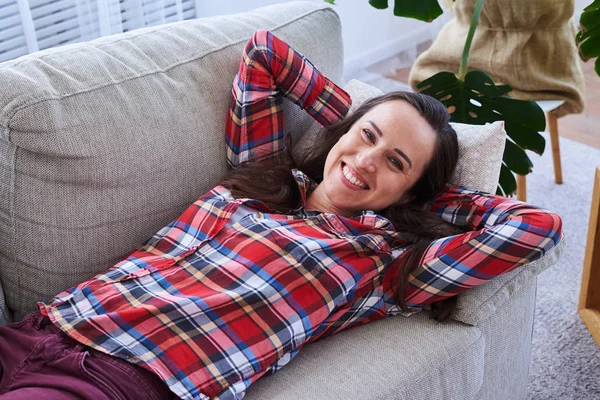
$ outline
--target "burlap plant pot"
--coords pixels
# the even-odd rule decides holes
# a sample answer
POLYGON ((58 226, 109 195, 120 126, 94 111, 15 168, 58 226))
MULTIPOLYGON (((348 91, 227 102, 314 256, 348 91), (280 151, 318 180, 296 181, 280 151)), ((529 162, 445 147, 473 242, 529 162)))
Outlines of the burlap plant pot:
MULTIPOLYGON (((571 18, 574 12, 574 0, 485 0, 470 52, 469 61, 469 70, 476 69, 488 73, 496 84, 509 83, 513 89, 508 95, 517 99, 536 100, 562 99, 566 101, 556 112, 557 116, 582 112, 584 105, 584 82, 575 41, 576 23, 571 18)), ((410 85, 416 89, 417 84, 442 70, 457 74, 464 45, 475 6, 477 0, 456 0, 453 6, 455 17, 444 26, 430 48, 419 56, 411 69, 409 79, 410 85)))

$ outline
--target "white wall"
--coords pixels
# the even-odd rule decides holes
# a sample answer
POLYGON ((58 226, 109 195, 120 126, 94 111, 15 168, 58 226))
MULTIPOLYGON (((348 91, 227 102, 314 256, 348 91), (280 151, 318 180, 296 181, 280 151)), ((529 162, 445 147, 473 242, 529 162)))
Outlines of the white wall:
MULTIPOLYGON (((337 0, 333 8, 339 15, 341 20, 344 44, 345 64, 345 75, 356 75, 358 71, 401 52, 415 50, 417 45, 429 40, 433 40, 443 25, 450 17, 446 14, 431 23, 427 23, 408 18, 394 17, 392 7, 384 10, 378 10, 369 5, 367 0, 337 0)), ((394 1, 390 1, 391 6, 394 1)))

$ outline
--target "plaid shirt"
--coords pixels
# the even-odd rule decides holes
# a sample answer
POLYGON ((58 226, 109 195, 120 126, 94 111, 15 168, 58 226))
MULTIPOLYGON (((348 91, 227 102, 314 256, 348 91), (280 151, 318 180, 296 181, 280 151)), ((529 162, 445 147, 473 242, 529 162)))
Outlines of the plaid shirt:
MULTIPOLYGON (((303 199, 297 210, 289 215, 274 214, 261 202, 250 199, 234 199, 229 191, 220 185, 197 200, 177 219, 156 233, 150 240, 110 270, 56 296, 47 305, 40 302, 40 310, 68 335, 89 346, 145 367, 160 376, 175 394, 185 399, 240 399, 253 381, 286 365, 304 345, 326 335, 400 312, 393 299, 393 283, 402 262, 406 242, 386 219, 369 210, 351 218, 302 209, 305 200, 316 184, 298 170, 294 172, 303 199), (253 211, 230 221, 240 206, 253 211)), ((432 205, 432 211, 447 221, 472 227, 474 231, 434 241, 425 253, 421 266, 410 275, 406 301, 415 308, 447 298, 539 257, 561 240, 561 219, 556 215, 513 200, 450 186, 432 205)), ((248 41, 234 86, 227 132, 228 159, 232 166, 282 149, 283 135, 282 96, 291 99, 324 125, 342 119, 350 107, 349 96, 315 69, 309 61, 267 31, 259 31, 248 41)))

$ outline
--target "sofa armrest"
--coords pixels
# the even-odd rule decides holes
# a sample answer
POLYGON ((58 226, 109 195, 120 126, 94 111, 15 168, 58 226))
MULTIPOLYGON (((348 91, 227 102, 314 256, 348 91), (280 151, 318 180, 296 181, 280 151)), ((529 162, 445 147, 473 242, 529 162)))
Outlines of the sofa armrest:
POLYGON ((537 275, 557 262, 564 249, 565 243, 565 235, 557 246, 540 258, 505 274, 503 274, 477 287, 458 295, 456 311, 452 316, 454 320, 475 326, 489 317, 499 308, 513 297, 514 293, 518 292, 529 280, 534 279, 537 275))

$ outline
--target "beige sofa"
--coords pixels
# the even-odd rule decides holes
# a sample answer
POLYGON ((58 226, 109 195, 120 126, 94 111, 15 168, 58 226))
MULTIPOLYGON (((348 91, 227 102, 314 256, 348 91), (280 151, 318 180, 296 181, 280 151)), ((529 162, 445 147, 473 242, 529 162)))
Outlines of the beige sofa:
MULTIPOLYGON (((183 211, 192 202, 215 185, 226 170, 224 134, 231 85, 245 41, 259 28, 269 29, 310 58, 327 76, 342 84, 343 52, 339 17, 324 3, 297 2, 271 6, 251 13, 188 21, 138 30, 89 42, 52 49, 0 64, 0 316, 3 324, 35 309, 37 300, 47 300, 57 293, 109 268, 183 211)), ((307 346, 288 366, 250 387, 247 399, 518 399, 526 396, 537 274, 557 260, 561 245, 541 259, 460 296, 457 315, 447 323, 438 324, 425 312, 408 317, 394 317, 347 331, 307 346)), ((292 104, 286 104, 286 127, 296 136, 310 128, 314 122, 292 104)))

